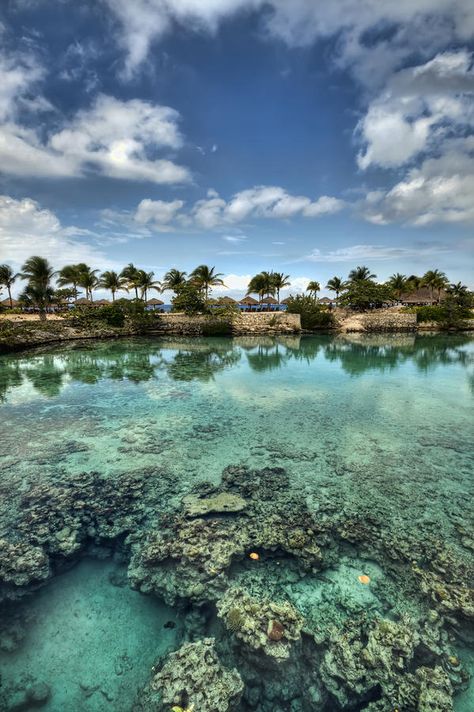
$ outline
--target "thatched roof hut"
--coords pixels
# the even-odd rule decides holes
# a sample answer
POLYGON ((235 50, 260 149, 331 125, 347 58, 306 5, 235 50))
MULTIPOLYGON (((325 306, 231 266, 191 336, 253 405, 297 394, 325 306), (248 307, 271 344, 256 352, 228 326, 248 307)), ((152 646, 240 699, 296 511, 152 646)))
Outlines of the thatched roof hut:
POLYGON ((236 300, 226 295, 226 296, 219 297, 217 300, 218 303, 225 304, 230 304, 234 305, 237 304, 236 300))
POLYGON ((93 302, 94 305, 99 306, 103 306, 110 305, 111 303, 109 300, 105 299, 100 299, 93 302))
POLYGON ((263 298, 261 303, 265 305, 277 305, 278 303, 278 301, 273 297, 269 295, 264 298, 263 298))
POLYGON ((327 297, 324 297, 318 300, 320 304, 327 305, 332 305, 334 300, 333 300, 327 297))
POLYGON ((16 308, 20 306, 21 306, 21 304, 18 300, 14 299, 11 300, 11 304, 10 305, 10 300, 11 299, 7 298, 0 302, 1 307, 11 308, 9 307, 16 308))
POLYGON ((420 287, 420 288, 411 292, 401 294, 399 301, 404 305, 410 306, 411 305, 429 305, 445 300, 447 295, 445 290, 441 290, 439 294, 437 290, 432 290, 427 287, 420 287))
POLYGON ((90 306, 93 304, 90 300, 83 297, 81 298, 77 299, 75 303, 76 306, 90 306))
POLYGON ((259 304, 259 302, 255 299, 249 295, 247 295, 239 301, 239 304, 249 306, 255 306, 259 304))
POLYGON ((284 299, 280 302, 283 305, 289 304, 288 303, 292 298, 293 297, 288 297, 284 299))
POLYGON ((164 302, 159 299, 155 298, 146 301, 147 306, 160 306, 164 305, 164 302))

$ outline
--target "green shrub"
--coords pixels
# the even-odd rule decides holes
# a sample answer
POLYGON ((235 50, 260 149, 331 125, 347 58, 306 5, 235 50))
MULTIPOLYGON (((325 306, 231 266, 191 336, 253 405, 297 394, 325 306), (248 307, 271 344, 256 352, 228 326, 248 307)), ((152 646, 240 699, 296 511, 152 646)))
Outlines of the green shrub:
POLYGON ((311 330, 318 329, 331 328, 334 323, 334 318, 332 313, 319 304, 315 297, 307 295, 297 295, 290 297, 287 301, 287 309, 288 313, 300 314, 301 318, 301 325, 303 329, 311 330))
POLYGON ((383 284, 378 284, 370 280, 360 280, 349 284, 339 299, 340 306, 346 306, 356 310, 363 311, 368 309, 379 308, 395 299, 395 294, 391 287, 383 284))
POLYGON ((191 315, 201 313, 208 313, 208 308, 200 290, 190 283, 187 282, 176 288, 176 294, 172 300, 172 311, 183 312, 188 315, 191 315))
POLYGON ((416 308, 417 322, 420 323, 434 321, 448 328, 458 326, 466 319, 472 318, 471 310, 464 306, 457 304, 456 301, 448 297, 441 305, 421 306, 416 308))

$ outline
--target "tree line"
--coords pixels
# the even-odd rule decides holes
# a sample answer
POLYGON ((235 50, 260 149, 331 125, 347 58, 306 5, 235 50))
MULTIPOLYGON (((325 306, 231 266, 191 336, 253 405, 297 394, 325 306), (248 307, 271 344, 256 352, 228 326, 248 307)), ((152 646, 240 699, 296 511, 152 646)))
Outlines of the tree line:
MULTIPOLYGON (((156 280, 154 272, 141 269, 130 263, 120 272, 108 270, 101 273, 84 263, 66 265, 57 272, 46 258, 33 256, 26 260, 18 274, 7 264, 0 265, 0 285, 6 288, 11 307, 13 305, 12 288, 17 279, 25 280, 26 284, 19 297, 23 305, 37 307, 41 318, 45 318, 47 308, 52 304, 72 300, 76 302, 81 288, 85 294, 85 298, 92 302, 94 290, 101 288, 110 291, 113 303, 119 291, 132 292, 135 299, 146 302, 151 291, 160 293, 168 290, 174 292, 177 306, 190 300, 196 303, 208 302, 212 287, 224 286, 223 274, 216 272, 216 268, 201 264, 188 274, 176 268, 170 269, 164 276, 162 281, 156 280), (57 288, 53 288, 53 280, 57 283, 57 288)), ((342 306, 378 305, 399 299, 405 293, 411 293, 424 286, 429 289, 432 303, 439 302, 443 289, 466 304, 470 293, 463 283, 450 284, 446 274, 438 269, 429 270, 423 276, 394 274, 384 283, 378 284, 375 276, 367 266, 358 266, 349 272, 347 279, 335 276, 328 280, 326 288, 335 293, 335 301, 342 306)), ((247 295, 257 294, 260 304, 265 298, 274 297, 279 305, 281 290, 291 286, 290 275, 273 271, 261 271, 250 279, 247 289, 247 295)), ((306 290, 315 301, 321 289, 319 281, 309 281, 306 290)))

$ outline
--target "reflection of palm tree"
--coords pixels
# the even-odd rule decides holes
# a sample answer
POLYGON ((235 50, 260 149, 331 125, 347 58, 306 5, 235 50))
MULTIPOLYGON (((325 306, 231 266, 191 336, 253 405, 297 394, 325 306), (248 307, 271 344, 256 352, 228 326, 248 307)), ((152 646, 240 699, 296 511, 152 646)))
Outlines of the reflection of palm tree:
POLYGON ((20 364, 17 360, 12 362, 6 359, 2 359, 0 371, 0 402, 4 402, 6 398, 6 395, 9 390, 17 388, 21 386, 23 382, 23 376, 21 370, 20 364))
POLYGON ((59 395, 62 388, 64 376, 64 372, 55 365, 54 360, 54 356, 50 355, 45 355, 25 371, 27 377, 35 389, 42 395, 49 397, 55 397, 59 395))
POLYGON ((280 369, 288 360, 289 356, 286 349, 282 349, 280 343, 276 342, 271 346, 265 346, 259 345, 256 353, 247 353, 247 359, 250 367, 253 371, 262 372, 280 369))
POLYGON ((212 380, 217 373, 231 367, 236 365, 239 361, 241 357, 239 352, 231 346, 226 346, 220 349, 217 345, 203 350, 186 350, 180 351, 174 356, 173 360, 166 365, 168 375, 174 380, 179 381, 190 381, 197 380, 206 382, 212 380))

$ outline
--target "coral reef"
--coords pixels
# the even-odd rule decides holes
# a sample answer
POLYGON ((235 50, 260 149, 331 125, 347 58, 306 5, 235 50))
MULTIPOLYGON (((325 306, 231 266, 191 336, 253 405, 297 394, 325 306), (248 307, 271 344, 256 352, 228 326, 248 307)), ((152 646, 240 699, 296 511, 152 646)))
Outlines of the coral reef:
POLYGON ((156 673, 136 704, 133 712, 167 712, 174 707, 184 710, 196 710, 196 712, 229 712, 237 708, 243 689, 243 682, 236 669, 228 670, 221 663, 216 652, 214 639, 206 638, 195 643, 184 644, 180 649, 169 655, 160 671, 156 673))
POLYGON ((267 600, 259 601, 250 597, 242 589, 235 587, 227 590, 217 604, 218 615, 223 619, 227 627, 247 646, 255 650, 259 650, 279 661, 289 657, 292 642, 300 639, 303 622, 303 617, 287 602, 277 603, 267 600))

